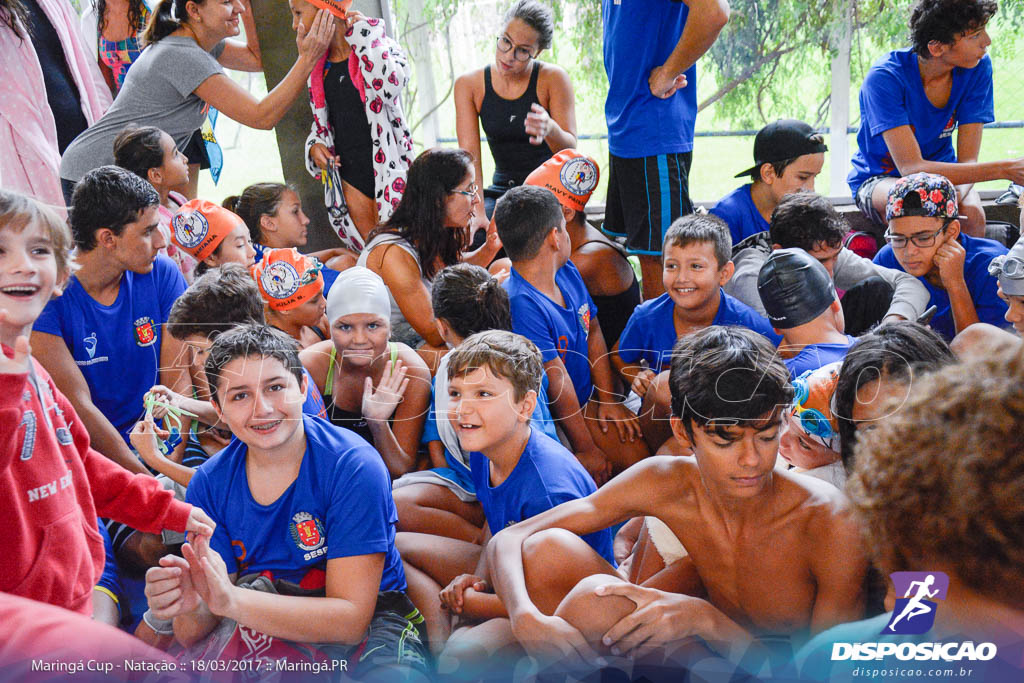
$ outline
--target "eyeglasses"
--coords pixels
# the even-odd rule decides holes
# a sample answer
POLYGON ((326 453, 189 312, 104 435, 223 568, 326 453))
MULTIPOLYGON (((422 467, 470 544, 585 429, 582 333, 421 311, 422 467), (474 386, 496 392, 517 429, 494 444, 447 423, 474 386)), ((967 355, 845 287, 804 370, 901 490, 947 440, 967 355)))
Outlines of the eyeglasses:
POLYGON ((938 235, 945 231, 951 221, 947 220, 939 229, 933 233, 926 233, 916 234, 910 237, 894 234, 887 230, 883 236, 886 242, 894 249, 906 249, 908 241, 912 242, 915 246, 923 248, 933 246, 938 235))
POLYGON ((513 42, 505 36, 497 36, 497 48, 501 53, 506 53, 515 48, 514 53, 514 60, 521 62, 527 62, 535 56, 528 47, 522 46, 515 46, 513 42))
POLYGON ((477 183, 472 183, 467 190, 453 190, 450 194, 458 194, 463 195, 469 197, 475 197, 479 189, 477 183))

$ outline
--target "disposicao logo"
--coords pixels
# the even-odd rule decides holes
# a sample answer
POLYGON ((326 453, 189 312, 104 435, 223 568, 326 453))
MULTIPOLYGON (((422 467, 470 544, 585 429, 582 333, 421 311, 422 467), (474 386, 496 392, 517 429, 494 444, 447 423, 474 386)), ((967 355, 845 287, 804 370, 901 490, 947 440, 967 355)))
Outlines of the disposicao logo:
MULTIPOLYGON (((890 574, 897 598, 887 625, 879 634, 885 636, 901 635, 906 636, 922 635, 933 627, 939 605, 934 601, 946 599, 949 583, 948 576, 941 572, 897 572, 890 574)), ((989 661, 997 655, 997 649, 994 643, 954 642, 889 642, 833 643, 831 660, 880 660, 888 656, 895 656, 898 660, 989 661)))

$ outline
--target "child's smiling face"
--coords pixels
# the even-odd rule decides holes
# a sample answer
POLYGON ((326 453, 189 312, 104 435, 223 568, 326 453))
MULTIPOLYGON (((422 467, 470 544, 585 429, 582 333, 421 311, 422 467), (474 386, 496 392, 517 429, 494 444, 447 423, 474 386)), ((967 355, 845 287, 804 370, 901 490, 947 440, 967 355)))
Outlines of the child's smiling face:
POLYGON ((57 286, 58 270, 55 249, 48 233, 39 221, 31 220, 20 228, 8 226, 0 227, 0 341, 11 346, 17 336, 26 334, 52 296, 57 286))

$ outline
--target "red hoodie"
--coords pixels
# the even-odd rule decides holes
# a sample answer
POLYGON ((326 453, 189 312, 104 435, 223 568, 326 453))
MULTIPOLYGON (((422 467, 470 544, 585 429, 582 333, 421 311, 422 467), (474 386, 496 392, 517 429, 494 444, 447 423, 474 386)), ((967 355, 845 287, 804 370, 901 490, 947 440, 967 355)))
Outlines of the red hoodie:
MULTIPOLYGON (((183 532, 192 506, 174 500, 172 492, 164 490, 154 477, 131 473, 90 447, 88 434, 67 398, 57 390, 49 375, 36 360, 32 359, 35 381, 30 374, 0 374, 0 535, 3 539, 3 549, 0 553, 0 590, 73 610, 91 616, 93 587, 102 573, 105 549, 96 528, 97 516, 108 517, 144 531, 156 533, 165 528, 183 532)), ((9 357, 14 354, 5 346, 2 351, 9 357)))

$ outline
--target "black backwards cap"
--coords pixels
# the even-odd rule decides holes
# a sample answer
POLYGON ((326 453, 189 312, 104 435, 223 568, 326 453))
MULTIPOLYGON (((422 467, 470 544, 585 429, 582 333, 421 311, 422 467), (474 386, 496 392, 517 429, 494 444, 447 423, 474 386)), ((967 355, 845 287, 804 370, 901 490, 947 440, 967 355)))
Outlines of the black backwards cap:
POLYGON ((760 297, 771 324, 777 329, 790 329, 812 321, 828 309, 837 296, 832 279, 824 265, 800 248, 788 248, 773 251, 760 270, 757 283, 760 297))
POLYGON ((780 119, 765 126, 756 135, 753 149, 755 165, 748 169, 737 174, 737 178, 751 175, 765 163, 777 163, 809 154, 824 153, 828 149, 820 136, 816 134, 809 124, 795 119, 780 119))

